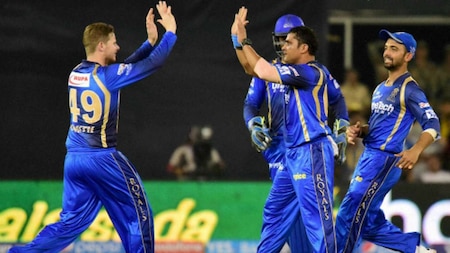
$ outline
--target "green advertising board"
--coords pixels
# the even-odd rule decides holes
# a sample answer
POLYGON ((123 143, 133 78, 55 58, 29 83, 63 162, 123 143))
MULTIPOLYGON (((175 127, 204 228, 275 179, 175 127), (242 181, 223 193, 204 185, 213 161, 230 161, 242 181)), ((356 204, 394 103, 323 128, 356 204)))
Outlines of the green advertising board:
MULTIPOLYGON (((157 241, 195 241, 206 243, 211 240, 233 239, 238 240, 258 240, 262 222, 262 209, 271 184, 270 182, 162 182, 148 181, 144 183, 154 213, 155 225, 155 236, 157 241)), ((61 209, 62 182, 46 181, 5 181, 0 183, 1 187, 0 196, 0 242, 26 242, 32 240, 44 225, 58 220, 61 209)), ((90 228, 81 235, 81 240, 94 241, 118 241, 119 239, 105 211, 102 210, 90 228)))
MULTIPOLYGON (((241 253, 254 252, 259 239, 262 222, 262 210, 272 182, 200 182, 148 181, 144 183, 154 214, 156 247, 164 248, 169 247, 176 248, 199 244, 206 246, 208 253, 237 252, 241 253)), ((5 252, 12 243, 24 243, 32 240, 44 225, 58 221, 61 209, 62 181, 2 181, 0 185, 0 253, 5 252)), ((421 232, 425 242, 434 247, 447 247, 450 243, 449 233, 450 229, 450 198, 449 200, 450 185, 446 184, 433 185, 425 184, 399 184, 385 197, 382 207, 388 219, 405 231, 414 231, 421 232)), ((68 253, 82 253, 98 252, 99 247, 103 253, 123 253, 118 236, 106 212, 102 210, 89 228, 72 247, 73 251, 64 251, 68 253)), ((346 189, 345 185, 334 189, 335 201, 335 212, 346 189)))

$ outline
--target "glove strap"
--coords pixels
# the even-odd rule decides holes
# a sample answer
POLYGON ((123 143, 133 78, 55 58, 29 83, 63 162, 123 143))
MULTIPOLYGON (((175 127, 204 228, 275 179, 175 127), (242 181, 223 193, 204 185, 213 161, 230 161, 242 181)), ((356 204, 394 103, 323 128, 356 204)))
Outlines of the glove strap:
POLYGON ((263 128, 261 127, 265 127, 265 118, 261 116, 255 116, 257 117, 253 117, 248 123, 248 129, 251 131, 254 126, 257 126, 263 128))

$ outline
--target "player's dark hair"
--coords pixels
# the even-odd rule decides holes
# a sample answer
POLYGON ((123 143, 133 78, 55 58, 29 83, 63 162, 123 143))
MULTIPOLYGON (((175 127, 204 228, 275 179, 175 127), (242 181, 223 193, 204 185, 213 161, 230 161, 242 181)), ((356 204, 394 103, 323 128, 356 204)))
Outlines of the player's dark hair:
POLYGON ((291 33, 295 34, 295 38, 301 43, 307 44, 309 49, 308 50, 311 55, 315 55, 318 49, 318 40, 314 30, 306 26, 299 26, 291 29, 289 33, 291 33))
POLYGON ((114 33, 114 28, 112 25, 100 22, 96 22, 98 23, 93 23, 87 26, 86 27, 83 34, 83 44, 85 48, 86 54, 89 54, 94 52, 96 47, 99 42, 107 42, 111 33, 114 33))

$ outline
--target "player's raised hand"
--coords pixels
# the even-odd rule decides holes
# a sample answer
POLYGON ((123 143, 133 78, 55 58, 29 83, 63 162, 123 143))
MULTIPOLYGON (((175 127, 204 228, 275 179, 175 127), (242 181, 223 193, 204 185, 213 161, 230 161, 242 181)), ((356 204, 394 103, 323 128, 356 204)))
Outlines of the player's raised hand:
POLYGON ((238 20, 239 20, 244 23, 245 26, 248 22, 247 20, 246 22, 247 12, 249 10, 244 7, 241 7, 238 12, 238 13, 235 14, 235 18, 231 28, 231 34, 237 35, 237 28, 238 30, 237 24, 238 20))
POLYGON ((238 42, 242 42, 243 39, 247 38, 247 34, 245 26, 250 22, 247 20, 246 19, 248 11, 248 9, 244 7, 241 7, 239 11, 235 16, 235 21, 237 29, 237 32, 238 42))
POLYGON ((153 45, 156 43, 156 42, 158 38, 158 33, 156 25, 154 22, 154 17, 153 8, 150 8, 150 9, 146 17, 146 28, 148 36, 148 40, 152 46, 153 45))
POLYGON ((159 1, 159 2, 156 6, 156 7, 161 18, 156 21, 161 24, 165 29, 166 31, 170 31, 174 33, 176 33, 177 26, 176 23, 175 18, 172 13, 171 10, 171 6, 167 5, 166 1, 159 1))

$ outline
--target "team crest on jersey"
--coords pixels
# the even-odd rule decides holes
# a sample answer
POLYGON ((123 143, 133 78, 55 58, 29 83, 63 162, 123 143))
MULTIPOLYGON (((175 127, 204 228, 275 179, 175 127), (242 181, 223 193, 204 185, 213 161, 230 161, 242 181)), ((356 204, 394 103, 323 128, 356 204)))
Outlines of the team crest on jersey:
POLYGON ((395 88, 391 93, 387 99, 387 100, 391 102, 395 102, 395 98, 398 94, 399 92, 399 88, 395 88))
POLYGON ((72 72, 69 77, 68 84, 69 86, 80 87, 89 87, 90 73, 82 73, 72 72))

